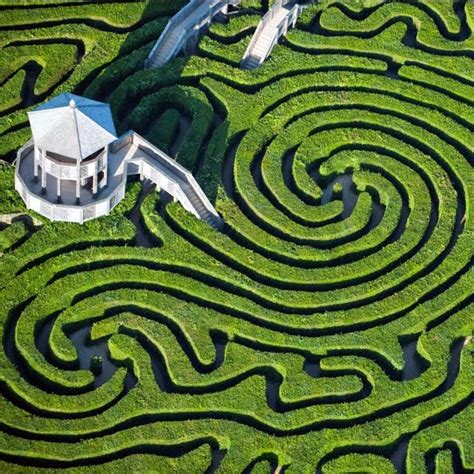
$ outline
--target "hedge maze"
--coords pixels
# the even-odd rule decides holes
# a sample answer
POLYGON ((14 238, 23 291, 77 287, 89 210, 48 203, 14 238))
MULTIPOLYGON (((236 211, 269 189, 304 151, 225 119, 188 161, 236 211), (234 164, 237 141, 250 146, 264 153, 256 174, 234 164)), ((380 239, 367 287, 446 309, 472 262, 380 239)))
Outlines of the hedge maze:
MULTIPOLYGON (((263 11, 260 2, 249 1, 226 22, 214 24, 193 56, 177 58, 159 70, 140 69, 172 2, 150 2, 147 14, 143 2, 89 3, 47 9, 39 0, 35 19, 15 2, 2 2, 2 61, 8 65, 2 88, 2 149, 6 154, 26 138, 25 97, 18 91, 32 63, 42 68, 35 85, 38 101, 55 91, 74 88, 91 97, 110 101, 121 132, 131 127, 159 145, 192 170, 226 222, 221 232, 194 218, 166 196, 134 182, 113 215, 83 225, 17 223, 0 229, 0 332, 3 336, 0 354, 0 472, 125 472, 150 469, 160 472, 289 472, 460 473, 474 470, 473 355, 473 212, 474 2, 463 0, 401 2, 324 0, 306 9, 297 26, 260 69, 241 71, 238 64, 263 11), (100 73, 86 79, 101 62, 100 73), (119 47, 126 30, 130 39, 119 47)), ((20 207, 4 181, 0 213, 20 207)), ((12 169, 5 164, 0 176, 8 176, 12 169)))
MULTIPOLYGON (((184 0, 148 0, 87 1, 1 0, 0 5, 0 85, 1 89, 0 122, 0 155, 5 155, 12 161, 16 149, 29 138, 29 130, 25 112, 43 100, 62 92, 73 91, 82 94, 93 81, 107 70, 113 76, 115 68, 127 61, 128 73, 141 65, 169 17, 184 4, 184 0), (129 56, 133 52, 133 63, 129 56)), ((113 87, 113 80, 108 85, 113 87)))

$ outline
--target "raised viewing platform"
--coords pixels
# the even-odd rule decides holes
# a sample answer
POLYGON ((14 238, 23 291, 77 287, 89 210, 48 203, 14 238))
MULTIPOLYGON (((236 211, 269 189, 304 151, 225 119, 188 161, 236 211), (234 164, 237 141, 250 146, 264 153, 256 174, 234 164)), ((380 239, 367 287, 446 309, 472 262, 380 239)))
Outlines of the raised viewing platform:
POLYGON ((180 202, 186 210, 216 227, 220 226, 220 218, 190 172, 170 157, 134 132, 129 132, 108 145, 108 176, 107 185, 99 186, 95 195, 91 186, 80 186, 80 198, 76 198, 76 182, 73 180, 61 179, 61 195, 58 200, 57 180, 51 175, 46 175, 46 187, 42 187, 41 179, 34 176, 34 144, 32 139, 18 151, 16 167, 15 187, 29 208, 53 221, 65 221, 82 223, 88 220, 109 214, 116 205, 125 195, 127 175, 139 175, 143 179, 149 179, 161 189, 172 195, 174 199, 180 202))
MULTIPOLYGON (((123 159, 120 155, 126 152, 121 150, 116 154, 109 154, 109 183, 105 186, 99 187, 96 194, 93 193, 92 186, 81 186, 79 200, 76 196, 76 183, 73 179, 61 179, 61 195, 58 199, 57 181, 53 175, 48 173, 46 177, 46 187, 42 187, 41 179, 34 176, 34 143, 31 139, 18 153, 17 162, 17 170, 15 180, 15 187, 22 197, 28 208, 52 220, 65 220, 81 223, 90 219, 108 214, 123 197, 125 192, 126 178, 119 169, 123 159)), ((75 166, 70 168, 76 170, 75 166)))
POLYGON ((220 227, 221 219, 191 173, 161 150, 132 130, 117 138, 110 105, 68 93, 64 93, 28 113, 33 137, 17 153, 15 176, 15 188, 25 202, 26 207, 51 220, 82 223, 88 220, 106 215, 124 198, 128 175, 140 175, 141 180, 148 179, 181 203, 185 209, 214 227, 220 227))

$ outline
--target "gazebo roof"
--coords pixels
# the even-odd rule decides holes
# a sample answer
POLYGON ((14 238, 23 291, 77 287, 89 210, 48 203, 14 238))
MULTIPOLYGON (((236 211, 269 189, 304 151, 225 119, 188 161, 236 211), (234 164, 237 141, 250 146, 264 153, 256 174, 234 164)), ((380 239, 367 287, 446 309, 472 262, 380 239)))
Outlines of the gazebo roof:
POLYGON ((109 105, 68 93, 64 93, 43 104, 33 111, 28 113, 31 128, 35 145, 47 151, 72 158, 81 161, 110 143, 117 138, 112 116, 109 105))

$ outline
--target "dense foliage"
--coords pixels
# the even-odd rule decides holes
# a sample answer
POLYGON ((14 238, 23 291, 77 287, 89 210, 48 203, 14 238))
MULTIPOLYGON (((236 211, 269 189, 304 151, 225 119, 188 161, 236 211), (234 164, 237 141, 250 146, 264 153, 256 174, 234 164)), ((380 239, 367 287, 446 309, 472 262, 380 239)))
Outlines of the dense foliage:
MULTIPOLYGON (((50 96, 69 89, 110 103, 120 132, 132 127, 190 167, 226 223, 220 232, 193 217, 166 196, 132 182, 125 199, 110 216, 80 225, 17 220, 0 228, 0 472, 56 472, 121 472, 152 470, 159 472, 304 472, 445 473, 474 471, 473 356, 473 213, 474 1, 323 0, 306 9, 298 24, 259 70, 241 71, 239 61, 268 2, 249 0, 227 22, 214 24, 193 56, 177 58, 159 70, 143 70, 143 62, 170 14, 181 6, 176 1, 64 2, 1 1, 0 152, 5 160, 29 137, 25 111, 50 96)), ((0 165, 0 215, 26 212, 13 189, 13 166, 0 165)))

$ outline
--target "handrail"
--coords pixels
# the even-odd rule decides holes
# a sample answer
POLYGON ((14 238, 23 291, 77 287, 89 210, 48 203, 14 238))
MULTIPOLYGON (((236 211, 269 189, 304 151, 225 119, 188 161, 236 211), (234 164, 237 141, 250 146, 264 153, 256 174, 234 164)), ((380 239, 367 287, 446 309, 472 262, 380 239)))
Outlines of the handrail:
POLYGON ((192 0, 177 12, 174 16, 170 18, 165 28, 156 42, 149 55, 149 58, 153 56, 156 51, 164 40, 169 32, 173 27, 181 22, 188 14, 188 12, 193 10, 197 7, 195 6, 201 4, 206 0, 192 0))
POLYGON ((244 59, 249 56, 251 52, 258 40, 263 29, 267 22, 265 18, 270 12, 269 10, 260 21, 248 46, 244 54, 243 59, 244 59))
MULTIPOLYGON (((247 48, 245 52, 243 57, 243 61, 252 55, 252 51, 258 42, 263 31, 266 25, 274 18, 276 11, 280 9, 282 6, 281 0, 279 2, 274 4, 271 9, 267 11, 267 12, 262 18, 259 23, 250 43, 247 48)), ((266 51, 263 60, 267 57, 268 52, 266 51)), ((267 49, 271 50, 274 45, 273 44, 267 49)))
MULTIPOLYGON (((90 218, 99 217, 110 212, 115 205, 120 201, 117 197, 124 194, 126 183, 126 174, 113 192, 103 197, 86 204, 72 206, 65 204, 51 202, 40 195, 30 191, 19 171, 22 161, 31 151, 34 146, 34 142, 31 138, 25 145, 18 150, 17 155, 17 162, 15 174, 15 188, 19 193, 24 201, 28 209, 32 209, 42 215, 52 220, 57 220, 57 213, 63 211, 74 217, 69 221, 82 223, 90 218), (104 202, 108 204, 107 208, 100 207, 104 202), (88 211, 93 211, 92 214, 87 215, 88 211), (117 199, 113 205, 115 198, 117 199)), ((64 220, 60 217, 59 220, 64 220)))
POLYGON ((190 171, 185 168, 161 150, 155 147, 149 142, 137 133, 133 133, 133 144, 139 147, 141 145, 146 148, 146 152, 152 152, 152 155, 159 163, 161 159, 163 165, 171 171, 178 175, 180 179, 184 181, 192 190, 197 196, 204 206, 206 210, 216 218, 220 219, 219 215, 211 203, 190 171))

